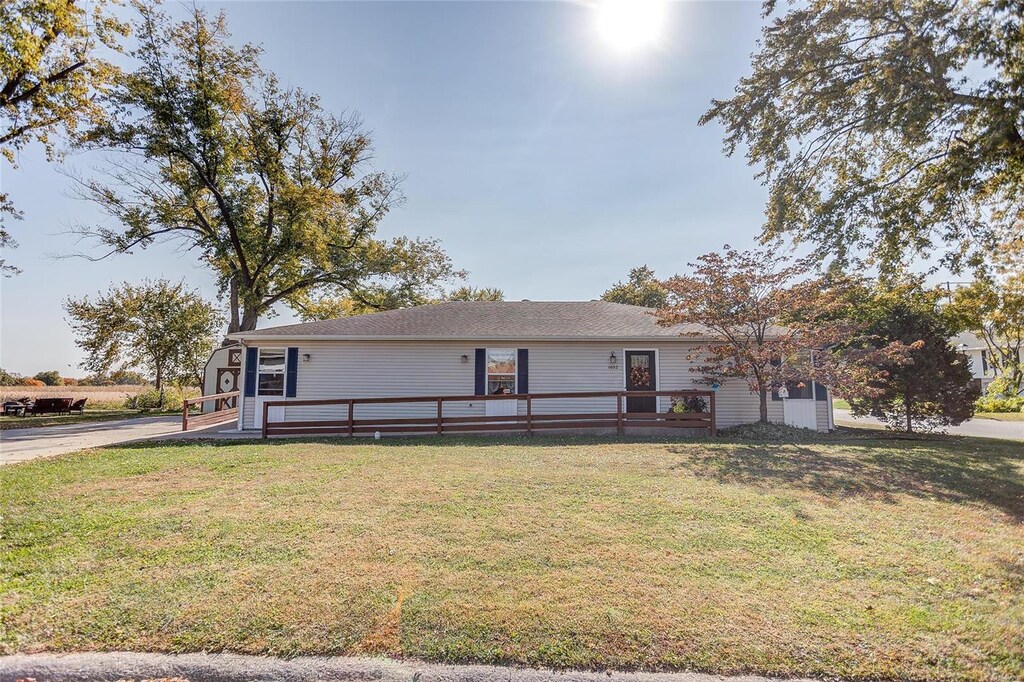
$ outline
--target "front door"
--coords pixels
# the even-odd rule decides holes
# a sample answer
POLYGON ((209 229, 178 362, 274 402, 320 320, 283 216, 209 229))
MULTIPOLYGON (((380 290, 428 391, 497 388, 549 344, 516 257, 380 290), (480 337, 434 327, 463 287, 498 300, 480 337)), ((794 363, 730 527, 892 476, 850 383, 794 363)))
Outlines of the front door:
MULTIPOLYGON (((625 363, 625 391, 657 391, 656 351, 631 351, 627 350, 624 355, 625 363)), ((626 397, 626 412, 653 413, 657 412, 657 397, 631 397, 626 397)))
POLYGON ((518 412, 518 399, 509 399, 507 400, 489 400, 485 401, 485 416, 491 417, 494 416, 515 416, 518 412))
MULTIPOLYGON (((283 399, 279 396, 258 396, 255 400, 254 428, 262 428, 263 418, 264 403, 269 402, 278 402, 283 399)), ((268 410, 268 422, 279 422, 284 421, 285 413, 285 406, 271 406, 268 410)))

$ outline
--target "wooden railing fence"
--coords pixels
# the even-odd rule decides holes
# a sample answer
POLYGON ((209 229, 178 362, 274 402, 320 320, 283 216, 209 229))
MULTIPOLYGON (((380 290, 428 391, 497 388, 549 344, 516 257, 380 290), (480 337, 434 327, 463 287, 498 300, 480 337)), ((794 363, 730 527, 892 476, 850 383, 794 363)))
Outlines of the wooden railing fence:
POLYGON ((269 401, 262 404, 262 437, 281 435, 354 435, 376 433, 414 434, 503 431, 524 431, 529 434, 544 429, 615 429, 620 434, 632 427, 704 428, 711 436, 716 435, 715 392, 710 390, 676 390, 672 391, 608 391, 498 395, 419 396, 401 397, 269 401), (627 398, 690 397, 705 397, 708 412, 630 412, 625 409, 627 398), (534 410, 534 403, 546 400, 595 399, 615 398, 615 410, 605 412, 539 413, 534 410), (447 403, 474 403, 491 400, 517 400, 517 414, 505 416, 446 416, 444 408, 447 403), (357 406, 406 403, 436 404, 436 415, 428 417, 357 417, 357 406), (344 406, 343 418, 331 420, 270 421, 271 407, 344 406), (520 415, 519 403, 526 403, 520 415))
POLYGON ((183 403, 182 420, 182 431, 210 426, 236 420, 238 415, 238 403, 236 399, 234 407, 228 407, 228 401, 232 398, 238 398, 240 391, 234 391, 186 399, 183 403), (190 408, 195 405, 199 405, 214 400, 218 401, 215 411, 206 413, 190 414, 190 408))

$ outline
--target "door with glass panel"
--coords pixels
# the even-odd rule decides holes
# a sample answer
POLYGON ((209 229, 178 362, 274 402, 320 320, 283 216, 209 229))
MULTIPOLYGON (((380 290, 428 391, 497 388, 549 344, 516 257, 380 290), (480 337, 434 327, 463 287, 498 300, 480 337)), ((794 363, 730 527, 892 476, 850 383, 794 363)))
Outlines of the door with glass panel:
MULTIPOLYGON (((627 393, 633 391, 657 391, 656 353, 652 350, 626 350, 625 355, 625 389, 627 393)), ((632 413, 653 413, 657 411, 657 397, 632 397, 626 396, 626 411, 632 413)))
MULTIPOLYGON (((279 401, 284 399, 285 385, 286 353, 285 349, 279 349, 259 348, 258 353, 257 382, 255 405, 254 427, 262 428, 264 403, 271 401, 279 401)), ((270 407, 267 419, 272 422, 283 421, 285 408, 281 406, 270 407)))
MULTIPOLYGON (((517 349, 504 348, 502 349, 487 349, 486 358, 486 387, 487 395, 512 395, 517 393, 516 379, 517 375, 517 349)), ((485 400, 485 416, 511 416, 517 414, 518 402, 515 398, 507 400, 485 400)))

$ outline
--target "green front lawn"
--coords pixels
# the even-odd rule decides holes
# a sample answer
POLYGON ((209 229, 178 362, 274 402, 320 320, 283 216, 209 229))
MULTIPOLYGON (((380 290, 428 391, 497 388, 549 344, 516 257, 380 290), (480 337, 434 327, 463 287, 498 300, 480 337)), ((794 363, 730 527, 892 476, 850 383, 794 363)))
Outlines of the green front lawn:
MULTIPOLYGON (((974 419, 990 419, 1002 421, 1024 421, 1024 413, 1000 413, 978 412, 974 414, 974 419)), ((849 410, 850 406, 848 402, 842 399, 833 399, 833 408, 839 410, 849 410)))
POLYGON ((1024 413, 1016 412, 1018 413, 991 413, 979 412, 974 415, 975 418, 986 419, 990 419, 1002 421, 1024 421, 1024 413))
POLYGON ((115 650, 388 655, 434 660, 594 668, 685 669, 867 679, 1018 680, 1024 673, 1024 457, 1020 444, 973 439, 892 440, 863 431, 860 437, 793 444, 580 438, 428 439, 344 442, 299 441, 148 444, 101 450, 0 468, 3 534, 0 594, 0 652, 115 650))

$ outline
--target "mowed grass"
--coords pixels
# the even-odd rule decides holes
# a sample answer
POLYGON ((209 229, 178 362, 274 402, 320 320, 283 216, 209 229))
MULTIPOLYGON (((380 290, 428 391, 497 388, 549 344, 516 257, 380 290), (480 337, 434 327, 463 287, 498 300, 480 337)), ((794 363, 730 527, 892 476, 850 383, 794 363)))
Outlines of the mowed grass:
POLYGON ((790 445, 741 442, 556 438, 464 439, 137 445, 0 468, 3 523, 0 647, 7 652, 113 650, 389 655, 441 661, 511 663, 569 668, 676 669, 871 679, 1016 680, 1024 674, 1024 456, 1020 444, 976 439, 891 440, 863 431, 871 440, 829 440, 790 445))
POLYGON ((1024 421, 1024 412, 1008 413, 987 413, 981 412, 975 414, 975 418, 999 420, 1000 421, 1024 421))

